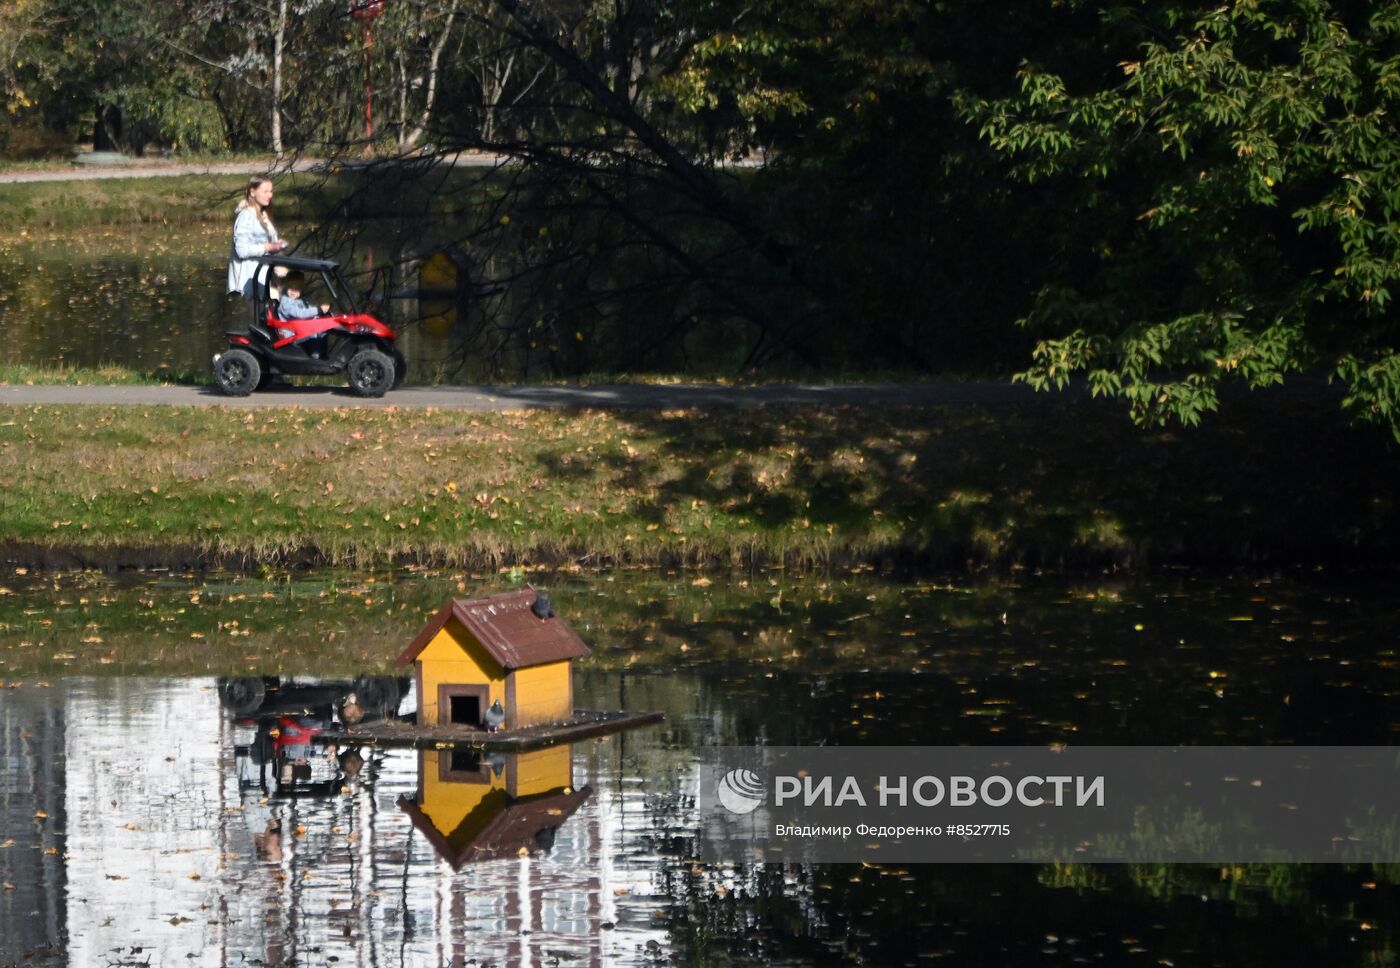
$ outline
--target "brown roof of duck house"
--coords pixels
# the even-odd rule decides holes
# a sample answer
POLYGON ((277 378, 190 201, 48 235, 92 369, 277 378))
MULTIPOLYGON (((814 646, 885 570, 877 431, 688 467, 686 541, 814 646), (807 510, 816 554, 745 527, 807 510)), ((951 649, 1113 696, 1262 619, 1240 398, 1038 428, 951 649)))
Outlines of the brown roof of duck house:
POLYGON ((452 599, 440 609, 398 658, 399 665, 411 664, 450 619, 455 618, 482 644, 494 660, 507 671, 568 659, 587 657, 592 652, 572 629, 559 617, 540 619, 531 609, 538 595, 533 588, 472 600, 452 599))

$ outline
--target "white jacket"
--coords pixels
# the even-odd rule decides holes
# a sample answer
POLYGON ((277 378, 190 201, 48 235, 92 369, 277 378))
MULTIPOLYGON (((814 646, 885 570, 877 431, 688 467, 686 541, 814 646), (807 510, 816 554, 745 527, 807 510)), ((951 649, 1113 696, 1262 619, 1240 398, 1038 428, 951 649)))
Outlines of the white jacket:
POLYGON ((245 291, 257 268, 257 258, 265 254, 267 243, 279 240, 278 236, 270 221, 265 227, 252 208, 244 208, 237 213, 233 231, 231 256, 228 269, 228 292, 241 294, 248 299, 249 293, 245 291))

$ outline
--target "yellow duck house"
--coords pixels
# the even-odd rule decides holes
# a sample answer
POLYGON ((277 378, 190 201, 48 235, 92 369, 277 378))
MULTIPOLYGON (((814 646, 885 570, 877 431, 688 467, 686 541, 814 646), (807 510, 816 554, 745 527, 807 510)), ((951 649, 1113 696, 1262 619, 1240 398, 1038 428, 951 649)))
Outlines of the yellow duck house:
POLYGON ((418 700, 417 725, 513 729, 568 721, 573 715, 572 660, 592 655, 590 650, 568 624, 556 616, 547 596, 529 588, 484 598, 450 600, 433 617, 399 657, 399 666, 414 665, 418 700))

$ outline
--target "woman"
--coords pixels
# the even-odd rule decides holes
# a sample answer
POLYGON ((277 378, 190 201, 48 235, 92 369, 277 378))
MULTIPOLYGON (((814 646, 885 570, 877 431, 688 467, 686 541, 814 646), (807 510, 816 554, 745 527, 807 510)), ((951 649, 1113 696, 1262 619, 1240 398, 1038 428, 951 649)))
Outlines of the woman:
POLYGON ((273 196, 273 185, 270 179, 255 176, 247 184, 244 198, 237 207, 232 240, 232 252, 228 270, 228 292, 241 294, 245 299, 252 300, 252 285, 258 257, 280 251, 287 247, 287 242, 279 240, 267 210, 273 196))

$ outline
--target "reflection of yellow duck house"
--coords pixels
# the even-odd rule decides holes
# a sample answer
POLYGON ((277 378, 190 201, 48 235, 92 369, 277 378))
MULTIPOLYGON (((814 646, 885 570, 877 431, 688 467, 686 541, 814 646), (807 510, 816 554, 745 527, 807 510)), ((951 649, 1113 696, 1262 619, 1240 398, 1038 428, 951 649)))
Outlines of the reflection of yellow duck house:
POLYGON ((578 791, 572 789, 572 747, 564 744, 520 754, 489 753, 478 750, 420 750, 417 794, 413 799, 401 797, 398 804, 444 859, 456 869, 466 863, 547 851, 553 846, 555 833, 590 794, 588 787, 578 791))
POLYGON ((500 726, 507 730, 566 721, 573 717, 572 659, 590 656, 590 650, 563 620, 555 616, 547 596, 529 589, 478 599, 448 601, 400 656, 399 665, 415 664, 419 726, 500 726), (503 722, 493 721, 492 708, 498 701, 504 714, 503 722))

